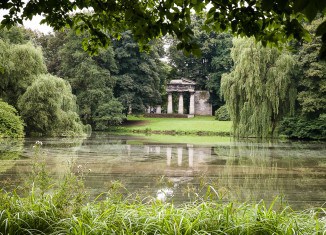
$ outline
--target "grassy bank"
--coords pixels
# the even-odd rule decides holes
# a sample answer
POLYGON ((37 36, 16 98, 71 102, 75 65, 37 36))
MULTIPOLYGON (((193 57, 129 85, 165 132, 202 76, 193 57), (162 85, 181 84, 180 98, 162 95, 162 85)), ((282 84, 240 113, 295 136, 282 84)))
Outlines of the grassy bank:
POLYGON ((268 207, 262 202, 257 204, 235 203, 223 203, 217 200, 203 199, 184 204, 180 206, 175 206, 171 203, 165 203, 149 197, 145 198, 134 196, 127 196, 121 192, 119 187, 113 186, 110 191, 102 196, 103 200, 87 201, 80 185, 73 185, 76 180, 70 177, 65 180, 58 189, 52 190, 51 194, 45 193, 39 188, 32 187, 28 195, 22 196, 12 193, 0 192, 0 234, 113 234, 224 234, 251 234, 325 234, 326 228, 325 212, 321 209, 297 212, 292 210, 288 207, 268 207))
POLYGON ((161 134, 183 135, 187 134, 194 135, 216 135, 229 136, 231 128, 231 121, 219 121, 215 120, 213 116, 197 116, 193 118, 148 118, 144 117, 128 116, 128 121, 121 126, 118 130, 122 132, 146 133, 161 134))

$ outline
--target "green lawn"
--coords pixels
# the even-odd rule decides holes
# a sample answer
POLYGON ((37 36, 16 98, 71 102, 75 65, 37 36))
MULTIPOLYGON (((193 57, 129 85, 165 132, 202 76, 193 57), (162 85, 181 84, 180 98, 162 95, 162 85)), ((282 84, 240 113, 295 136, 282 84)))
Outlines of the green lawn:
POLYGON ((217 133, 229 133, 231 129, 231 121, 219 121, 215 120, 213 116, 197 116, 193 118, 149 118, 132 116, 128 116, 128 125, 124 125, 121 129, 128 131, 159 131, 166 132, 170 131, 192 133, 204 132, 217 133))

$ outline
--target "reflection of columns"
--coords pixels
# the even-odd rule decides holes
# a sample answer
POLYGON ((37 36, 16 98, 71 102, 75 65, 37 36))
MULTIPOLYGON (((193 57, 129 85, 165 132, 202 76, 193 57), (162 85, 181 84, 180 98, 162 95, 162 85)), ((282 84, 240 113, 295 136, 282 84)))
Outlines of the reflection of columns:
POLYGON ((170 166, 171 165, 172 153, 172 148, 171 147, 167 147, 166 151, 167 155, 167 166, 170 166))
POLYGON ((195 105, 194 92, 190 92, 190 100, 189 113, 190 115, 194 115, 195 113, 195 105))
POLYGON ((183 151, 182 147, 178 147, 177 151, 178 149, 178 166, 181 166, 182 164, 182 151, 183 151))
POLYGON ((168 95, 168 102, 167 113, 169 114, 173 113, 172 98, 172 92, 169 92, 168 95))
POLYGON ((131 145, 127 145, 126 148, 127 146, 127 152, 129 158, 131 154, 131 145))
POLYGON ((150 150, 150 147, 148 146, 144 146, 144 150, 146 154, 149 154, 150 150))
POLYGON ((184 109, 183 104, 183 94, 181 91, 179 94, 179 103, 178 110, 178 114, 183 114, 184 109))
POLYGON ((155 148, 155 152, 156 154, 160 154, 160 146, 156 146, 155 148))
POLYGON ((189 167, 192 168, 193 166, 193 159, 194 151, 193 147, 189 147, 188 150, 189 163, 189 167))

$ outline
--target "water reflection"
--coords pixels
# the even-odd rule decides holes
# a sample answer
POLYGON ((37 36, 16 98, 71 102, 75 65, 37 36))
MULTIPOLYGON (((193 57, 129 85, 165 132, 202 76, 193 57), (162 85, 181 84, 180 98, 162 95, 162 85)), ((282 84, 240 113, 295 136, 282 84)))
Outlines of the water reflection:
MULTIPOLYGON (((260 143, 254 142, 241 142, 217 143, 210 145, 197 145, 193 143, 170 144, 164 143, 153 143, 149 139, 136 137, 100 135, 85 139, 43 139, 43 149, 49 172, 55 175, 64 174, 67 170, 68 162, 73 162, 72 170, 79 174, 84 174, 86 186, 93 196, 106 191, 112 181, 121 181, 130 192, 145 192, 161 200, 172 200, 177 203, 187 200, 195 195, 204 195, 208 185, 212 186, 223 200, 271 200, 278 195, 284 195, 285 199, 293 205, 300 207, 320 206, 325 203, 326 193, 326 149, 324 143, 312 142, 297 143, 293 142, 260 143), (157 183, 162 175, 167 180, 163 183, 157 183)), ((35 139, 27 139, 24 145, 19 148, 11 146, 7 148, 17 157, 12 160, 11 167, 0 171, 0 180, 10 178, 18 184, 30 173, 33 153, 31 146, 35 143, 35 139)), ((1 166, 5 162, 4 157, 9 152, 0 151, 1 166)))

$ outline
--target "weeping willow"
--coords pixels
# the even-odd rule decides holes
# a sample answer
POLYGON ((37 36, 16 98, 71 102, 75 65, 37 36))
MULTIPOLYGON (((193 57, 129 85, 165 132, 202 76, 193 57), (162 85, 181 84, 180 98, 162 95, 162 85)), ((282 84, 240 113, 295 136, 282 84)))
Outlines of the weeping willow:
POLYGON ((72 94, 71 87, 68 82, 58 77, 47 74, 43 74, 38 76, 36 80, 33 83, 19 99, 18 106, 21 112, 20 112, 24 120, 27 125, 26 130, 29 134, 35 134, 49 136, 84 136, 85 127, 81 122, 77 112, 76 97, 72 94))
POLYGON ((235 38, 233 42, 233 47, 231 51, 231 56, 234 62, 234 69, 228 74, 223 74, 221 82, 221 90, 230 114, 231 119, 233 122, 233 132, 236 137, 258 137, 263 138, 276 135, 276 128, 281 118, 286 114, 294 111, 294 106, 296 95, 296 90, 293 78, 295 70, 295 61, 289 53, 279 51, 275 48, 265 48, 260 43, 256 43, 254 39, 235 38))

